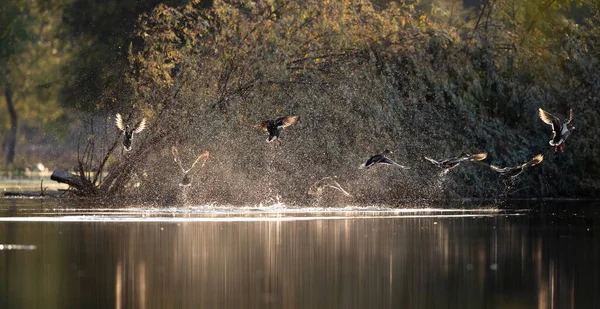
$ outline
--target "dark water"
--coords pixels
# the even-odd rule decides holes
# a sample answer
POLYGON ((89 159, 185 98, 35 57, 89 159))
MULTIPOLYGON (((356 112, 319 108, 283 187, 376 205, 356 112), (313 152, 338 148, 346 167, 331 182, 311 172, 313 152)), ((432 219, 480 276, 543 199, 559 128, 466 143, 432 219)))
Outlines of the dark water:
POLYGON ((48 203, 0 200, 0 244, 4 244, 4 250, 0 250, 0 308, 541 308, 600 308, 600 205, 560 205, 540 211, 498 210, 455 211, 415 210, 410 211, 369 208, 299 211, 283 207, 235 209, 205 207, 163 210, 147 209, 79 211, 64 209, 48 203), (6 244, 19 244, 27 247, 8 250, 6 244))

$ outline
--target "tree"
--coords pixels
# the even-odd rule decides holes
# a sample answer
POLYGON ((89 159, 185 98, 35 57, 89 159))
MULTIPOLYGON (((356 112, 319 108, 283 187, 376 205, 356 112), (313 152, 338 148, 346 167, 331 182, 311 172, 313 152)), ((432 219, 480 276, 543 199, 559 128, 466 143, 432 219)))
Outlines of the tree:
POLYGON ((0 82, 3 86, 4 90, 4 95, 10 117, 10 129, 5 141, 5 146, 7 150, 6 163, 10 165, 13 163, 15 155, 15 147, 17 138, 18 118, 15 107, 14 86, 14 67, 16 59, 26 48, 27 42, 34 40, 33 29, 35 21, 30 17, 28 3, 25 1, 11 1, 0 8, 0 48, 0 82))
POLYGON ((57 98, 61 78, 60 71, 62 64, 69 56, 69 46, 62 43, 59 39, 62 35, 62 6, 65 0, 53 1, 11 1, 0 9, 0 72, 0 83, 3 87, 3 92, 10 118, 10 127, 3 146, 7 149, 6 164, 13 164, 15 157, 15 147, 20 135, 18 131, 22 127, 38 129, 43 125, 55 123, 59 120, 65 120, 64 109, 59 106, 57 98))
POLYGON ((65 78, 61 93, 62 104, 67 107, 74 107, 81 110, 95 112, 102 110, 114 111, 130 106, 130 102, 133 98, 133 93, 130 86, 124 78, 128 69, 127 50, 129 43, 133 40, 137 21, 140 14, 150 11, 159 3, 167 4, 181 2, 177 0, 162 1, 158 0, 139 1, 133 0, 108 1, 102 0, 74 0, 64 7, 64 19, 69 32, 67 37, 69 41, 73 43, 73 57, 63 71, 65 78))

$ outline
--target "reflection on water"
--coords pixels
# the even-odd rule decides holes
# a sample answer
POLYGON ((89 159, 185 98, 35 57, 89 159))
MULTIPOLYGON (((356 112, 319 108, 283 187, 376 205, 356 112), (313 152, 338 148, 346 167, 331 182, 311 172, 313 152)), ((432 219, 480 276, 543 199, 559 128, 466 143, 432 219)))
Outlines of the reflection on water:
MULTIPOLYGON (((352 217, 348 214, 314 216, 302 215, 306 220, 278 219, 273 215, 267 220, 228 220, 220 215, 218 220, 175 220, 155 218, 121 221, 122 217, 102 214, 100 219, 77 217, 62 221, 20 221, 0 220, 0 243, 36 245, 37 251, 0 251, 0 308, 499 308, 600 308, 600 241, 596 235, 600 225, 596 214, 559 215, 534 213, 488 212, 454 212, 447 216, 442 213, 391 213, 365 211, 369 214, 352 217)), ((19 216, 18 211, 1 208, 3 216, 19 216)))
POLYGON ((3 250, 35 250, 38 248, 34 245, 30 245, 16 244, 0 244, 0 251, 3 250))

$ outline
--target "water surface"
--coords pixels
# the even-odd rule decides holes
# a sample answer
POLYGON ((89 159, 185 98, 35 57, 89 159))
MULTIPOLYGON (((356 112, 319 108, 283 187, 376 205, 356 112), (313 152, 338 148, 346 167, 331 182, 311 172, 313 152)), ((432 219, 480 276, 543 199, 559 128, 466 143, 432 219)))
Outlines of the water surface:
POLYGON ((457 308, 600 308, 600 251, 598 206, 579 204, 540 206, 529 212, 530 205, 508 209, 495 204, 473 209, 357 207, 296 209, 281 205, 248 207, 205 206, 163 209, 136 207, 121 209, 78 209, 46 200, 0 200, 0 244, 25 246, 18 249, 0 250, 0 308, 457 308))

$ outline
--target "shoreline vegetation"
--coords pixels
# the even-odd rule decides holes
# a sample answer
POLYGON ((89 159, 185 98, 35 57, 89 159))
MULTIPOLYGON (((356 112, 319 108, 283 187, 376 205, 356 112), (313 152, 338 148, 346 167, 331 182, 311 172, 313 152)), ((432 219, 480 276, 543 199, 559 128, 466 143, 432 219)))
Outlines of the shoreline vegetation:
POLYGON ((401 200, 507 199, 522 198, 599 198, 600 186, 600 147, 596 141, 600 133, 600 64, 600 21, 593 1, 491 1, 472 7, 456 7, 452 1, 431 1, 424 7, 411 2, 381 2, 337 0, 231 1, 214 0, 210 5, 194 0, 178 4, 161 3, 140 14, 129 38, 120 49, 127 67, 118 74, 119 85, 105 86, 114 105, 98 101, 88 113, 104 116, 85 125, 86 137, 77 145, 77 167, 62 166, 82 183, 70 192, 77 196, 102 198, 129 203, 177 204, 183 202, 245 204, 258 204, 276 201, 299 203, 394 203, 401 200), (565 152, 556 151, 548 144, 552 131, 538 117, 538 108, 564 116, 572 107, 576 129, 566 142, 565 152), (131 151, 122 151, 121 140, 113 118, 118 111, 127 123, 147 118, 146 130, 135 135, 131 151), (264 121, 287 115, 298 115, 298 121, 281 133, 281 143, 267 143, 265 134, 256 128, 264 121), (464 163, 444 173, 423 158, 447 157, 487 152, 486 160, 464 163), (502 178, 488 166, 516 166, 541 153, 545 159, 513 179, 502 178), (383 166, 361 171, 357 166, 386 148, 393 152, 389 159, 411 168, 404 170, 383 166), (181 162, 192 162, 206 150, 211 156, 190 172, 191 186, 182 186, 181 162), (307 194, 312 185, 326 178, 334 179, 343 190, 322 189, 318 196, 307 194), (172 147, 179 149, 177 161, 173 156, 172 147))

